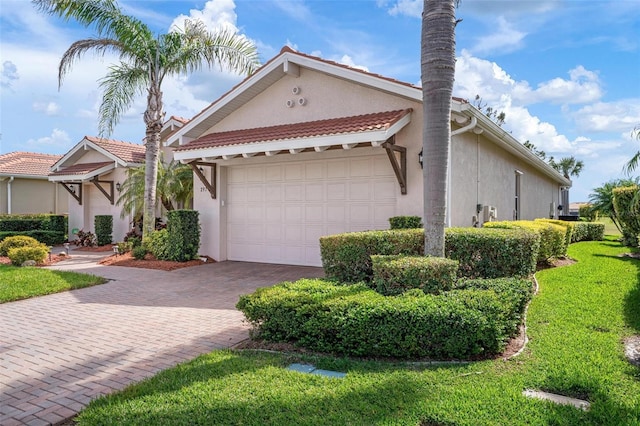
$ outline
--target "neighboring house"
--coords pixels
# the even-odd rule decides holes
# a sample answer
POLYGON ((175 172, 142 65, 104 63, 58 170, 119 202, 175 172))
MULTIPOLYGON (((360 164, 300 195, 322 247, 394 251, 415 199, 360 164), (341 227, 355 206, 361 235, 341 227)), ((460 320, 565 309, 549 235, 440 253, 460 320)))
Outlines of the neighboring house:
MULTIPOLYGON (((297 52, 285 46, 279 54, 168 137, 166 143, 174 148, 174 158, 191 164, 197 178, 194 182, 194 208, 200 211, 202 232, 200 253, 217 259, 320 266, 319 237, 340 232, 389 228, 388 218, 397 215, 423 215, 423 176, 420 163, 422 143, 422 93, 419 87, 297 52)), ((565 178, 466 101, 454 98, 452 105, 451 186, 449 192, 448 224, 452 226, 478 226, 485 220, 530 219, 555 215, 561 189, 572 184, 565 178)))
POLYGON ((67 213, 68 205, 67 192, 60 189, 58 185, 49 182, 48 177, 51 166, 63 156, 26 152, 11 152, 0 156, 0 214, 20 214, 49 213, 62 214, 67 213))
POLYGON ((128 215, 121 219, 121 207, 116 205, 120 186, 127 176, 126 172, 128 168, 144 165, 145 151, 144 146, 125 142, 86 136, 51 167, 48 179, 56 183, 69 194, 69 239, 74 240, 73 234, 79 230, 89 231, 95 233, 94 219, 96 215, 113 215, 113 238, 115 242, 122 241, 125 235, 132 227, 132 217, 128 215))

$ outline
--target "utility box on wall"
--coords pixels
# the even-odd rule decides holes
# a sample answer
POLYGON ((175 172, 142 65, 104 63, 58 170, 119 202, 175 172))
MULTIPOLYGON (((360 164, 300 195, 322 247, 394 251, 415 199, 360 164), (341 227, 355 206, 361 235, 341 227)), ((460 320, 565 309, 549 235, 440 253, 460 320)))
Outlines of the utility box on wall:
POLYGON ((483 222, 489 222, 493 221, 497 219, 497 208, 493 206, 484 206, 483 211, 483 222))

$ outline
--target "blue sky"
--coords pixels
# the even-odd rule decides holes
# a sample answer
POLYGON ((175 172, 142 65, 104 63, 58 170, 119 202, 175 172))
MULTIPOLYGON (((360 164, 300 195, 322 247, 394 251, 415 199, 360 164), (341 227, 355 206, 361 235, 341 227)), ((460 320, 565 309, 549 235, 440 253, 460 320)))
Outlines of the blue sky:
MULTIPOLYGON (((621 177, 623 164, 640 148, 640 141, 631 138, 631 131, 640 124, 640 4, 637 0, 538 0, 534 1, 462 0, 457 11, 457 55, 455 95, 472 100, 478 93, 487 104, 507 113, 504 128, 521 141, 529 140, 555 158, 572 155, 584 161, 585 168, 572 189, 572 201, 585 201, 592 189, 613 178, 621 177)), ((184 15, 201 19, 212 28, 228 26, 256 42, 263 62, 276 55, 283 45, 418 85, 420 78, 420 0, 300 1, 284 0, 144 1, 122 0, 119 5, 160 32, 165 32, 184 15)), ((76 64, 58 92, 57 67, 60 57, 73 41, 93 36, 93 31, 38 13, 26 0, 2 0, 0 7, 0 152, 25 151, 63 154, 85 136, 97 134, 97 109, 101 99, 97 81, 113 58, 98 59, 88 56, 76 64)), ((163 85, 166 113, 190 118, 240 80, 239 76, 216 70, 168 79, 163 85)), ((145 106, 143 97, 123 117, 111 138, 139 143, 145 133, 141 115, 145 106)))

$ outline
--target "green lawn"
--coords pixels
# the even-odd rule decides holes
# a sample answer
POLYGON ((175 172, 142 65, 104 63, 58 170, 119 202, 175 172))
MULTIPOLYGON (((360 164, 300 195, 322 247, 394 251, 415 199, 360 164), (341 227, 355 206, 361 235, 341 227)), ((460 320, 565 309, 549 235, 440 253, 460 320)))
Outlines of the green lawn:
POLYGON ((0 265, 0 303, 4 303, 32 297, 55 293, 104 283, 105 279, 97 276, 64 271, 57 271, 34 267, 18 267, 6 265, 0 265))
POLYGON ((611 235, 613 236, 620 237, 621 235, 620 231, 617 228, 613 223, 609 217, 601 217, 596 221, 605 224, 605 235, 611 235))
POLYGON ((617 257, 627 250, 614 241, 577 243, 570 247, 569 255, 579 261, 574 265, 543 271, 537 274, 541 289, 528 310, 528 333, 530 341, 524 353, 510 360, 492 360, 466 364, 433 366, 317 356, 235 351, 216 351, 159 374, 122 392, 95 400, 79 415, 78 422, 82 425, 414 425, 640 425, 640 369, 625 362, 621 340, 626 336, 640 333, 640 260, 617 257), (587 399, 593 404, 589 412, 523 397, 521 392, 529 387, 587 399), (347 372, 346 379, 333 379, 284 370, 290 362, 310 362, 319 368, 347 372))

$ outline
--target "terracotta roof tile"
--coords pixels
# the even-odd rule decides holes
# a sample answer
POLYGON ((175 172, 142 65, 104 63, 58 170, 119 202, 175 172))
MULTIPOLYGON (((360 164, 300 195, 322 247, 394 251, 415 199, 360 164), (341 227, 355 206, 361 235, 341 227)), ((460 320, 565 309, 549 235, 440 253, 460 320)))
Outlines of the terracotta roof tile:
POLYGON ((171 116, 169 120, 166 121, 168 121, 172 119, 182 123, 185 124, 190 121, 189 120, 189 119, 183 117, 177 116, 171 116))
POLYGON ((5 175, 17 175, 40 176, 45 177, 49 174, 51 166, 57 162, 63 155, 56 155, 25 152, 12 152, 6 154, 0 155, 0 174, 5 175))
POLYGON ((96 162, 92 163, 83 163, 75 164, 64 169, 57 171, 49 173, 49 176, 55 176, 78 175, 83 175, 91 172, 106 166, 114 164, 114 162, 96 162))
POLYGON ((89 136, 85 136, 85 139, 99 146, 125 162, 130 163, 144 163, 145 159, 145 149, 144 145, 130 143, 128 142, 100 138, 89 136))
POLYGON ((410 109, 392 111, 314 121, 257 128, 237 130, 208 134, 177 148, 176 151, 182 151, 223 146, 282 140, 295 139, 375 131, 387 129, 411 111, 410 109))

